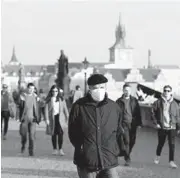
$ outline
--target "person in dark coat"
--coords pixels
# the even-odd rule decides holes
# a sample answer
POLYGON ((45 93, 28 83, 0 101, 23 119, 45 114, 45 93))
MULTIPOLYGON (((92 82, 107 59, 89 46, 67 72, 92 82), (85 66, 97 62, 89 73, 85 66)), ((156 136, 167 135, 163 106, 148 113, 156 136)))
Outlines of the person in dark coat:
POLYGON ((13 102, 13 99, 11 95, 8 91, 8 85, 4 84, 3 83, 3 87, 1 93, 1 134, 2 132, 2 125, 4 121, 4 127, 3 140, 6 140, 7 139, 7 135, 9 122, 9 118, 11 117, 10 110, 10 106, 13 102))
POLYGON ((121 126, 122 117, 122 113, 120 107, 113 101, 108 98, 106 91, 106 84, 108 80, 103 75, 99 74, 94 74, 90 76, 87 82, 89 86, 89 91, 86 96, 77 100, 73 105, 70 113, 69 122, 68 132, 70 141, 75 148, 74 157, 74 164, 77 165, 78 174, 80 178, 92 178, 96 177, 103 178, 117 178, 118 176, 116 170, 117 165, 118 167, 118 162, 119 148, 117 140, 122 133, 123 135, 123 130, 121 126))
POLYGON ((142 122, 139 104, 138 105, 138 101, 135 97, 131 96, 131 87, 129 84, 125 84, 123 87, 123 95, 116 101, 120 108, 123 108, 123 119, 122 124, 124 131, 123 139, 125 148, 124 156, 125 162, 125 166, 129 166, 130 164, 130 154, 134 145, 135 145, 136 137, 137 126, 142 126, 142 122))

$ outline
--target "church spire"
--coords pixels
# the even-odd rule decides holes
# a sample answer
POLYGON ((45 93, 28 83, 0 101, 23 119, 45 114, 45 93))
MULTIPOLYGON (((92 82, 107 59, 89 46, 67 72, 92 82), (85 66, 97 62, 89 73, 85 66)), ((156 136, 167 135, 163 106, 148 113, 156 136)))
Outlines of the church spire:
POLYGON ((121 25, 121 17, 119 14, 119 20, 118 24, 116 28, 116 34, 115 32, 116 38, 116 44, 120 43, 121 44, 124 46, 125 44, 124 45, 125 31, 125 27, 121 25))
POLYGON ((148 53, 148 68, 152 68, 151 57, 151 50, 149 48, 148 53))
POLYGON ((13 46, 13 50, 11 59, 9 63, 11 65, 19 65, 19 63, 16 57, 15 50, 15 46, 13 46))

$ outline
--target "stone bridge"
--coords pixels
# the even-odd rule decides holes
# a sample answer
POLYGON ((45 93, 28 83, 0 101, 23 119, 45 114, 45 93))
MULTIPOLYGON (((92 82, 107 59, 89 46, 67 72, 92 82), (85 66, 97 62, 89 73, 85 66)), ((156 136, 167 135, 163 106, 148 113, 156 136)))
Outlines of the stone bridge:
MULTIPOLYGON (((11 120, 9 124, 9 130, 7 140, 2 140, 1 147, 1 174, 2 178, 68 178, 78 178, 77 174, 76 169, 72 162, 73 156, 73 149, 68 139, 67 134, 67 130, 65 131, 63 148, 66 154, 64 157, 56 156, 51 155, 52 149, 51 142, 51 138, 45 134, 45 124, 42 122, 37 128, 35 144, 35 157, 28 157, 28 153, 27 149, 24 156, 19 156, 20 148, 20 138, 18 130, 19 124, 17 121, 11 120)), ((137 136, 137 140, 136 144, 132 153, 132 163, 130 167, 123 167, 124 162, 123 158, 119 158, 119 163, 118 172, 120 178, 180 178, 180 169, 173 169, 169 168, 168 159, 168 144, 166 143, 162 153, 162 157, 161 161, 159 165, 154 165, 153 160, 155 153, 157 143, 157 139, 156 130, 149 128, 142 128, 138 130, 137 136)), ((180 167, 180 140, 178 137, 176 140, 176 151, 175 158, 176 162, 180 167)))

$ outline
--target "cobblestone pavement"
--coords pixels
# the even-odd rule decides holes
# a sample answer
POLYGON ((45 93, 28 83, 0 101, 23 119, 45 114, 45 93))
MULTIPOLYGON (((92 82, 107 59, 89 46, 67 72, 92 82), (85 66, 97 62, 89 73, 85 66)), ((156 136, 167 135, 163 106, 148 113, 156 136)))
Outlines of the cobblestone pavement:
MULTIPOLYGON (((56 156, 51 155, 52 149, 50 136, 45 135, 45 127, 43 123, 37 127, 36 139, 35 144, 36 144, 34 157, 28 157, 28 151, 26 150, 25 154, 20 156, 19 154, 20 148, 20 137, 18 131, 19 124, 15 121, 11 121, 9 130, 7 140, 2 140, 1 145, 1 173, 2 178, 77 178, 77 174, 76 169, 72 162, 73 154, 73 149, 68 139, 67 134, 67 129, 65 132, 63 149, 66 154, 64 157, 56 156)), ((130 167, 123 167, 124 162, 122 158, 118 159, 120 164, 118 168, 119 177, 122 178, 180 178, 180 169, 173 169, 169 168, 168 161, 168 145, 167 142, 163 150, 161 162, 158 166, 153 164, 153 158, 154 158, 157 141, 156 132, 151 129, 143 128, 138 131, 137 141, 132 154, 132 163, 130 167)), ((180 139, 176 139, 176 162, 180 167, 180 139)))

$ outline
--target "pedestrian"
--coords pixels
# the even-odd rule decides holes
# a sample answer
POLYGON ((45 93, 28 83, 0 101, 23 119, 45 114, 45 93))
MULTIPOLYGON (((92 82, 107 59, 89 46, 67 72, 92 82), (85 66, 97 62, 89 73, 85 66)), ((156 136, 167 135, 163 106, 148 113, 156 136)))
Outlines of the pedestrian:
POLYGON ((142 126, 142 121, 141 116, 140 107, 136 98, 131 95, 131 86, 127 83, 125 83, 123 87, 123 95, 116 101, 119 106, 119 107, 123 109, 123 118, 122 125, 124 130, 123 141, 124 139, 125 148, 124 152, 125 166, 129 166, 131 161, 130 155, 135 144, 136 140, 136 136, 137 128, 138 126, 142 126))
POLYGON ((21 149, 21 153, 24 153, 27 140, 27 135, 28 133, 29 141, 29 156, 34 156, 34 143, 36 128, 36 123, 40 124, 39 123, 38 111, 37 104, 37 96, 34 92, 35 87, 33 83, 28 83, 27 88, 27 92, 21 95, 20 96, 19 111, 20 119, 21 125, 20 123, 20 128, 21 142, 22 146, 21 149))
POLYGON ((13 101, 13 99, 9 92, 8 91, 8 86, 7 84, 3 84, 1 94, 1 134, 2 132, 2 125, 4 121, 4 129, 3 136, 3 140, 6 140, 7 138, 8 127, 10 115, 11 116, 13 117, 10 112, 12 112, 12 108, 10 108, 13 101))
POLYGON ((118 166, 118 162, 119 148, 118 144, 117 139, 123 132, 121 125, 122 115, 120 107, 113 101, 109 99, 106 90, 106 83, 108 82, 107 78, 100 74, 94 74, 89 77, 87 82, 89 86, 89 91, 86 96, 76 101, 73 105, 70 113, 68 130, 70 142, 71 142, 75 149, 74 154, 74 164, 77 165, 78 174, 80 178, 118 178, 116 167, 118 166))
POLYGON ((45 120, 48 128, 46 132, 49 135, 51 135, 52 139, 53 152, 51 153, 54 155, 58 155, 58 154, 62 156, 64 155, 64 152, 62 148, 63 142, 63 137, 64 131, 63 133, 62 125, 64 125, 66 123, 67 126, 67 122, 69 115, 67 108, 66 102, 62 96, 60 96, 60 92, 59 88, 55 85, 53 85, 50 90, 47 97, 46 101, 45 110, 45 120), (59 149, 57 149, 57 141, 58 139, 58 143, 59 149))
POLYGON ((42 120, 42 117, 44 121, 45 119, 45 104, 46 100, 45 102, 46 99, 45 94, 42 88, 41 90, 40 88, 39 93, 39 108, 40 112, 39 110, 40 114, 40 120, 42 120))
POLYGON ((74 103, 79 99, 83 97, 83 94, 79 85, 78 86, 77 84, 76 89, 74 93, 73 99, 73 103, 74 103))
POLYGON ((160 98, 156 101, 154 103, 152 109, 152 117, 158 131, 158 143, 156 151, 156 157, 154 160, 154 164, 159 164, 161 154, 166 138, 167 137, 168 137, 169 151, 169 163, 171 168, 177 168, 177 166, 174 161, 175 143, 176 131, 179 135, 180 131, 180 122, 179 107, 175 100, 173 98, 172 91, 172 87, 169 85, 165 85, 163 89, 163 93, 160 98))

